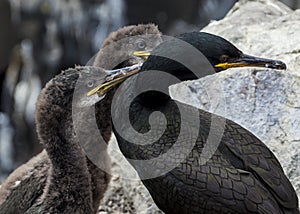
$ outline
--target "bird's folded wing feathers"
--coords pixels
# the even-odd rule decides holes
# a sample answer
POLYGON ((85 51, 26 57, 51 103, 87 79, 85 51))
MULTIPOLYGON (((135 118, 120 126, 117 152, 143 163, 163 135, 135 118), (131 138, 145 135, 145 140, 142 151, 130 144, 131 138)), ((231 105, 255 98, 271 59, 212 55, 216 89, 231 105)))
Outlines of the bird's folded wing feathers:
POLYGON ((285 175, 281 166, 279 162, 272 152, 256 137, 248 131, 239 125, 227 119, 226 126, 226 131, 225 131, 227 139, 225 143, 227 147, 234 155, 242 160, 244 164, 245 170, 253 173, 258 180, 263 183, 268 187, 268 189, 274 196, 284 207, 289 208, 294 208, 293 205, 298 203, 297 197, 295 192, 291 184, 288 179, 285 175), (235 136, 237 136, 242 139, 238 139, 238 145, 236 142, 235 136))

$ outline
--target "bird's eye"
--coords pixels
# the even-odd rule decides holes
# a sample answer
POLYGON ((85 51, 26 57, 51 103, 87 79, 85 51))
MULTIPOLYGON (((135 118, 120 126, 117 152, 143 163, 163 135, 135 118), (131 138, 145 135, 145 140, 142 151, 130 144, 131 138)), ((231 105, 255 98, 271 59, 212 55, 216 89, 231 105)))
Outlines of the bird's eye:
POLYGON ((228 55, 221 55, 220 60, 220 62, 228 62, 226 61, 230 58, 229 57, 228 55))
POLYGON ((89 80, 87 83, 87 87, 90 88, 92 88, 94 85, 94 81, 93 80, 89 80))
POLYGON ((136 42, 137 49, 140 50, 144 50, 146 46, 146 45, 145 41, 141 40, 140 40, 136 42))

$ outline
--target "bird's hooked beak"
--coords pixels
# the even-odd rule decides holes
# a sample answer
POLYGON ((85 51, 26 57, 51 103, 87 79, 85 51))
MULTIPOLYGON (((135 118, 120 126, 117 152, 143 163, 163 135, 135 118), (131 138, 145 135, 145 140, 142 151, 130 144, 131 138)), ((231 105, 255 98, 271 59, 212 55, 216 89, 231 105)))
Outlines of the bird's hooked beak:
POLYGON ((286 69, 286 65, 284 62, 276 60, 261 58, 248 55, 244 54, 243 54, 238 58, 232 59, 228 59, 228 61, 223 63, 220 63, 214 66, 217 71, 225 70, 225 69, 237 67, 262 67, 267 68, 284 70, 286 69))
POLYGON ((131 66, 113 70, 106 70, 107 75, 106 75, 104 83, 103 83, 99 85, 95 88, 88 92, 87 95, 88 97, 93 95, 97 93, 99 96, 103 96, 107 91, 120 83, 124 81, 129 77, 140 71, 142 64, 137 64, 132 66, 131 66))

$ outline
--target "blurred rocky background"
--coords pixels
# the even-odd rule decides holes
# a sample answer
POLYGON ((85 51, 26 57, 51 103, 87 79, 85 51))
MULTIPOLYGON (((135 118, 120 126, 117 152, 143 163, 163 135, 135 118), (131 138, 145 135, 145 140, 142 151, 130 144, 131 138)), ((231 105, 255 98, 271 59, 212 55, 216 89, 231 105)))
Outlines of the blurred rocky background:
POLYGON ((142 1, 132 0, 10 0, 0 0, 0 90, 0 182, 14 169, 40 151, 40 146, 36 140, 34 117, 35 101, 41 89, 48 80, 60 71, 76 64, 85 65, 88 61, 98 50, 102 42, 109 33, 125 25, 152 22, 158 24, 161 31, 166 34, 171 35, 193 30, 199 30, 213 19, 221 19, 228 11, 236 0, 223 1, 219 0, 190 0, 186 1, 176 0, 148 0, 142 1))
MULTIPOLYGON (((218 22, 212 22, 204 31, 215 33, 227 38, 242 50, 250 54, 284 60, 289 68, 286 72, 271 71, 266 73, 256 69, 240 70, 234 69, 194 82, 187 83, 191 91, 186 91, 177 86, 173 89, 175 98, 205 109, 225 116, 239 123, 254 133, 273 150, 282 164, 288 176, 299 193, 300 189, 300 162, 299 158, 300 128, 299 94, 300 46, 300 11, 295 9, 300 8, 300 0, 282 0, 283 4, 275 0, 239 1, 224 19, 223 18, 237 0, 222 1, 218 0, 150 0, 84 0, 0 0, 0 183, 14 169, 40 151, 40 147, 36 140, 34 121, 35 102, 40 90, 51 77, 62 70, 77 64, 84 65, 96 53, 104 38, 111 32, 125 25, 152 22, 158 24, 161 31, 169 36, 192 30, 199 31, 212 20, 222 20, 218 22), (217 104, 220 98, 225 99, 226 106, 222 109, 215 108, 211 105, 213 96, 217 104), (207 98, 208 91, 212 96, 207 98)), ((152 213, 159 212, 140 181, 125 180, 115 175, 100 208, 101 213, 152 213)), ((115 142, 112 141, 110 150, 113 160, 113 171, 116 175, 125 168, 118 165, 119 157, 114 156, 115 142)))

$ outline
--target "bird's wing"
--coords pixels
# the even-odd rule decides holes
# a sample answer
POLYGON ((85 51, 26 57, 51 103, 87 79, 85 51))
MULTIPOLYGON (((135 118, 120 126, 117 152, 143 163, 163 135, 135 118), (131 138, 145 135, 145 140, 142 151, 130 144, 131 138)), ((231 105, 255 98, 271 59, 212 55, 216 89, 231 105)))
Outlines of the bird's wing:
POLYGON ((277 200, 283 206, 287 208, 296 208, 295 205, 298 207, 298 201, 296 193, 287 177, 286 177, 282 168, 279 162, 273 153, 256 137, 253 134, 234 122, 227 119, 224 135, 224 143, 229 150, 233 153, 235 157, 239 158, 244 164, 244 170, 251 172, 260 182, 264 184, 277 200))
MULTIPOLYGON (((281 213, 277 203, 272 196, 260 182, 249 172, 237 169, 233 167, 222 156, 219 152, 217 152, 209 161, 202 165, 195 164, 195 160, 200 158, 195 156, 190 156, 185 163, 183 163, 169 173, 168 178, 169 186, 173 179, 174 185, 172 191, 177 191, 178 195, 186 200, 185 204, 189 206, 193 206, 193 201, 203 202, 202 207, 205 211, 209 212, 218 211, 213 209, 220 209, 219 212, 234 211, 237 213, 281 213), (185 170, 189 167, 192 167, 191 170, 185 170)), ((200 207, 198 203, 195 208, 200 207)))

